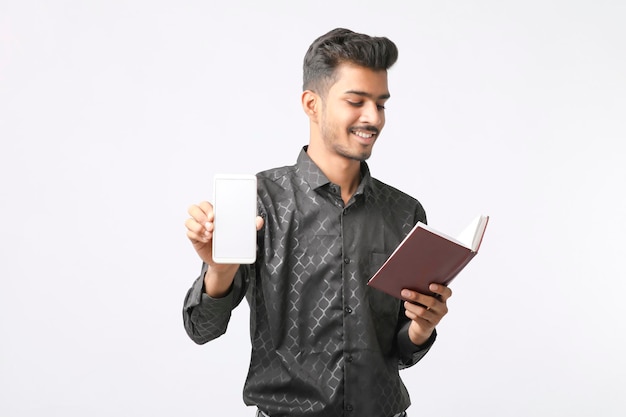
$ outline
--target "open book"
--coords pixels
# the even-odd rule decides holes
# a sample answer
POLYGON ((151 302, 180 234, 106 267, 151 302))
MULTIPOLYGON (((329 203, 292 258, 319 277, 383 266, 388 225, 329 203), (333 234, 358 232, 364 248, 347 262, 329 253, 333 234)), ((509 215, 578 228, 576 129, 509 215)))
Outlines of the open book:
POLYGON ((433 295, 428 288, 431 283, 448 285, 471 260, 477 254, 485 232, 489 217, 481 215, 474 219, 457 238, 450 237, 420 222, 416 225, 369 281, 368 285, 400 299, 402 289, 411 289, 427 295, 433 295))

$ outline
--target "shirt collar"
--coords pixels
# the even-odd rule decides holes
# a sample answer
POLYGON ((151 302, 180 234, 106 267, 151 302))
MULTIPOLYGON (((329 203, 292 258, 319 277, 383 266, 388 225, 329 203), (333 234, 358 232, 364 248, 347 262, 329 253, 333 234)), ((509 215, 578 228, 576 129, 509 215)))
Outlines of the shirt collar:
MULTIPOLYGON (((307 151, 308 146, 304 146, 299 154, 296 165, 300 176, 309 184, 312 189, 317 189, 330 183, 330 181, 321 170, 309 156, 306 151, 307 151)), ((366 162, 362 160, 360 169, 361 173, 361 181, 355 194, 360 194, 372 190, 372 179, 369 168, 366 162)))

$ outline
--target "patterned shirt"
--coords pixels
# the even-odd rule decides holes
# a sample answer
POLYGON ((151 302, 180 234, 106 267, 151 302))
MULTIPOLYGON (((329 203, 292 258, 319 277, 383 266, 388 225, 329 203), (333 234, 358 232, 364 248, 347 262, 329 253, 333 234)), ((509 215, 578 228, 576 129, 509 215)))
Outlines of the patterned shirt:
POLYGON ((249 405, 255 405, 272 417, 287 416, 333 417, 337 416, 388 417, 405 410, 410 404, 409 395, 399 375, 399 370, 413 365, 425 355, 434 341, 436 333, 422 346, 414 346, 408 336, 409 319, 405 315, 401 301, 366 285, 369 279, 418 221, 426 222, 425 212, 417 200, 371 177, 366 162, 361 163, 361 183, 347 204, 342 201, 340 188, 329 181, 307 154, 306 147, 300 153, 296 165, 273 169, 258 174, 258 210, 266 222, 258 235, 258 254, 256 264, 240 266, 229 295, 216 300, 204 293, 203 282, 206 265, 186 296, 183 312, 185 327, 192 340, 201 345, 225 333, 232 310, 245 296, 250 306, 252 351, 251 364, 244 388, 244 402, 249 405))

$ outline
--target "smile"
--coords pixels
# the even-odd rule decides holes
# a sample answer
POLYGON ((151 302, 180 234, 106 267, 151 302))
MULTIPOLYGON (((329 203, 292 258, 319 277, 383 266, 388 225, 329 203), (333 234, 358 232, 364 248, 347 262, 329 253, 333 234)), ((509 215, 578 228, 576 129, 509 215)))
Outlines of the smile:
POLYGON ((352 133, 360 137, 365 139, 369 139, 375 137, 377 133, 375 132, 367 132, 360 130, 351 130, 351 134, 352 133))

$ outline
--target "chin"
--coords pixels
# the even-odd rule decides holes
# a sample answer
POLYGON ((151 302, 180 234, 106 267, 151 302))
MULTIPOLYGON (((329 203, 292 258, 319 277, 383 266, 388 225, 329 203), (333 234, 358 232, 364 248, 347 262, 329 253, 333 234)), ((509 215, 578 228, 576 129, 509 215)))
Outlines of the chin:
POLYGON ((361 154, 359 158, 355 158, 358 159, 360 161, 365 161, 370 158, 371 154, 371 152, 365 152, 361 154))
POLYGON ((371 152, 364 152, 360 153, 345 153, 341 155, 349 159, 355 160, 361 162, 365 161, 371 156, 371 152))
POLYGON ((360 161, 364 161, 368 159, 371 155, 372 151, 372 146, 366 146, 368 147, 360 146, 341 146, 336 144, 333 148, 335 153, 343 157, 348 159, 360 161))
POLYGON ((358 157, 354 159, 358 159, 360 161, 364 161, 370 158, 372 151, 373 143, 372 146, 369 146, 359 152, 358 151, 356 152, 357 156, 358 157))

